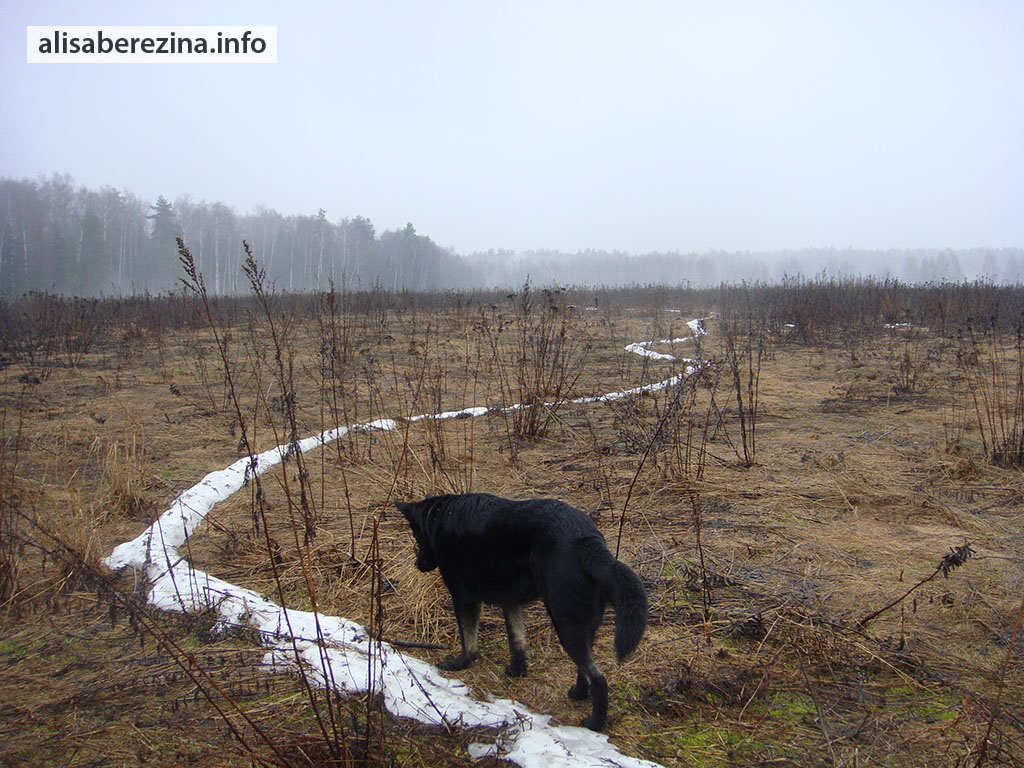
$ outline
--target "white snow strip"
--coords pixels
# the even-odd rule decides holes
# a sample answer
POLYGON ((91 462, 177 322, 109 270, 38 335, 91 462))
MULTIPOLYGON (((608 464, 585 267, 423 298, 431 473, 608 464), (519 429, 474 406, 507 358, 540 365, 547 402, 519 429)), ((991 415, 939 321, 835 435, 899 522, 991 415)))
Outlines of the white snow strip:
POLYGON ((422 414, 411 417, 407 420, 414 422, 426 419, 433 419, 438 420, 468 418, 483 415, 489 412, 489 408, 481 406, 476 406, 457 411, 450 411, 437 414, 422 414))
MULTIPOLYGON (((113 571, 129 567, 143 569, 152 586, 148 599, 157 609, 183 611, 216 610, 220 628, 247 626, 256 629, 269 649, 263 661, 268 665, 294 667, 301 664, 314 683, 350 693, 380 692, 390 713, 445 727, 484 727, 500 729, 495 745, 472 744, 471 751, 475 756, 496 755, 528 768, 582 768, 592 766, 631 768, 661 768, 655 763, 625 756, 608 742, 608 736, 577 727, 552 725, 548 716, 534 714, 517 702, 505 699, 486 701, 474 699, 464 682, 442 676, 435 666, 401 652, 386 643, 373 641, 362 626, 343 618, 285 608, 251 590, 237 586, 193 568, 178 551, 214 506, 242 488, 254 472, 262 474, 296 450, 305 452, 339 439, 350 430, 396 430, 398 422, 384 418, 350 427, 340 427, 236 461, 227 468, 209 473, 197 484, 180 494, 157 520, 136 539, 118 545, 104 562, 113 571)), ((699 364, 687 359, 685 372, 655 384, 570 401, 579 404, 611 401, 675 386, 699 364)), ((408 420, 469 418, 487 414, 490 409, 482 406, 412 417, 408 420)), ((625 349, 656 359, 676 359, 647 349, 645 344, 631 344, 625 349)), ((705 332, 700 319, 688 322, 696 338, 705 332)), ((512 404, 506 410, 524 407, 512 404)))
MULTIPOLYGON (((907 322, 903 322, 899 323, 888 323, 883 326, 887 330, 910 330, 917 327, 913 323, 907 322)), ((926 331, 929 330, 922 326, 919 330, 926 331)))
POLYGON ((658 342, 654 341, 642 342, 632 343, 626 346, 625 350, 631 352, 656 360, 673 360, 677 359, 673 355, 657 352, 649 349, 648 347, 658 342))
MULTIPOLYGON (((686 322, 692 332, 692 336, 672 339, 654 340, 632 343, 626 346, 624 350, 655 360, 668 360, 673 361, 677 359, 674 355, 653 351, 650 347, 656 344, 674 344, 699 339, 705 332, 704 321, 709 318, 697 318, 686 322)), ((693 361, 688 359, 683 362, 697 364, 693 361)), ((680 310, 666 310, 674 313, 680 310)))
POLYGON ((606 735, 581 728, 550 725, 550 716, 533 715, 533 727, 516 733, 509 744, 503 738, 494 746, 476 743, 469 745, 469 752, 472 757, 496 756, 522 765, 542 765, 546 768, 577 768, 581 766, 620 766, 624 768, 659 768, 659 764, 653 762, 618 754, 608 740, 606 735), (581 761, 580 755, 590 755, 590 760, 581 761))

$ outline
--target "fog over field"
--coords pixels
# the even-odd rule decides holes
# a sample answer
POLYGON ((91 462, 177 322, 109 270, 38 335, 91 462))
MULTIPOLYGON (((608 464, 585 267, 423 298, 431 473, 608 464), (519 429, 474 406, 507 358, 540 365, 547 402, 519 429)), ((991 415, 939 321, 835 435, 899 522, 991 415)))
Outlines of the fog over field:
POLYGON ((905 281, 1020 280, 1024 234, 1024 158, 1019 140, 1024 112, 1024 7, 1009 2, 858 4, 644 2, 638 5, 527 2, 496 8, 459 4, 177 3, 172 6, 60 1, 39 5, 2 0, 0 62, 4 140, 0 145, 0 287, 7 296, 38 290, 92 295, 167 290, 178 277, 172 236, 182 233, 217 292, 237 291, 243 237, 282 289, 302 290, 336 284, 417 288, 546 282, 605 284, 639 281, 700 284, 805 275, 897 277, 905 281), (275 64, 26 64, 30 25, 96 25, 247 25, 276 27, 279 51, 275 64))
POLYGON ((1018 283, 1024 280, 1024 251, 1018 248, 929 249, 858 249, 812 248, 771 252, 680 251, 640 253, 599 250, 574 252, 493 250, 464 254, 442 247, 412 224, 378 233, 372 221, 360 215, 333 223, 322 210, 312 216, 287 216, 265 208, 244 216, 222 203, 197 203, 186 195, 171 203, 161 196, 154 204, 110 187, 97 191, 76 186, 70 177, 56 175, 36 181, 0 179, 0 210, 6 212, 0 263, 0 295, 13 298, 30 291, 89 296, 166 292, 180 285, 177 238, 182 236, 214 293, 235 294, 249 289, 241 269, 245 240, 277 289, 291 291, 326 290, 332 283, 340 289, 426 290, 516 287, 530 279, 534 284, 593 287, 642 284, 707 286, 727 282, 776 282, 795 279, 895 279, 913 284, 984 280, 995 283, 1018 283))

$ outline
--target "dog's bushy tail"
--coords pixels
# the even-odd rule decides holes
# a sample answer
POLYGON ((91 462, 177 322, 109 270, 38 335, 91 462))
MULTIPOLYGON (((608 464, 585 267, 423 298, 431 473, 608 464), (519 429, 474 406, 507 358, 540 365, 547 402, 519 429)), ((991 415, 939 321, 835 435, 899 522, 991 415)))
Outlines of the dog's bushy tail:
POLYGON ((644 633, 648 618, 648 602, 646 592, 639 577, 627 566, 616 559, 611 567, 612 579, 612 599, 616 612, 616 624, 614 642, 617 659, 620 663, 637 647, 644 633))
POLYGON ((614 558, 605 547, 601 545, 600 552, 594 552, 596 563, 591 572, 615 608, 615 627, 614 646, 617 658, 620 663, 632 653, 642 639, 648 620, 648 601, 646 592, 640 579, 629 567, 614 558))

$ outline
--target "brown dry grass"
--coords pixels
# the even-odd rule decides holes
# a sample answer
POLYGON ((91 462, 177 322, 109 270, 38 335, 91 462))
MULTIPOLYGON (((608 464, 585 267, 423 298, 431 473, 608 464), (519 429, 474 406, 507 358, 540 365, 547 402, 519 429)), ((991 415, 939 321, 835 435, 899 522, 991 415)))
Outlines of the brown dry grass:
MULTIPOLYGON (((436 576, 416 572, 411 537, 389 503, 434 492, 485 491, 511 496, 554 495, 589 511, 615 549, 623 506, 634 478, 619 556, 641 574, 651 594, 652 624, 634 659, 615 667, 607 630, 598 636, 597 659, 609 676, 612 700, 609 734, 621 750, 671 765, 943 765, 1024 764, 1024 642, 1013 634, 1024 586, 1021 471, 987 464, 971 426, 953 341, 921 332, 912 344, 880 331, 845 347, 773 344, 762 366, 756 462, 743 468, 727 376, 718 383, 701 480, 676 440, 692 413, 699 442, 712 391, 702 384, 693 403, 649 446, 672 392, 559 409, 545 435, 525 440, 500 410, 472 419, 406 421, 400 417, 478 405, 501 406, 515 335, 513 303, 476 306, 460 303, 444 308, 373 309, 341 316, 347 344, 325 368, 323 323, 286 313, 280 318, 302 437, 331 426, 386 417, 400 419, 394 432, 358 431, 305 457, 316 534, 308 546, 292 525, 299 479, 292 461, 263 479, 271 551, 253 525, 253 497, 247 489, 216 508, 189 545, 196 567, 274 597, 277 591, 270 560, 274 557, 290 606, 309 607, 306 570, 312 571, 320 610, 378 624, 387 640, 443 644, 444 650, 410 650, 437 662, 458 642, 445 591, 436 576), (856 622, 931 574, 946 551, 967 541, 976 555, 962 569, 930 581, 862 628, 856 622), (705 571, 696 552, 695 503, 699 508, 705 571), (377 519, 381 564, 372 563, 370 534, 377 519)), ((27 521, 36 519, 93 568, 119 542, 136 536, 180 491, 238 457, 240 430, 208 330, 180 330, 126 352, 113 341, 40 378, 14 364, 5 371, 3 488, 7 542, 17 541, 17 588, 4 605, 0 633, 0 761, 30 764, 236 764, 249 760, 164 650, 97 598, 93 570, 70 567, 27 521)), ((316 732, 297 681, 258 670, 261 652, 246 633, 212 637, 208 618, 165 616, 160 621, 297 761, 302 749, 315 758, 316 732)), ((706 306, 636 308, 604 303, 599 313, 565 307, 586 353, 574 396, 601 394, 665 379, 680 367, 623 352, 626 342, 686 336, 685 320, 711 310, 706 306)), ((584 713, 564 696, 574 676, 541 606, 527 611, 530 675, 508 681, 501 615, 484 609, 481 659, 461 676, 479 693, 513 698, 573 725, 584 713)), ((286 442, 286 406, 261 320, 240 318, 228 329, 238 391, 255 451, 286 442)), ((352 758, 411 765, 467 763, 468 735, 449 735, 377 716, 367 729, 364 702, 347 703, 352 758)), ((130 595, 143 588, 125 573, 117 585, 130 595)), ((717 353, 714 333, 704 347, 717 353)))

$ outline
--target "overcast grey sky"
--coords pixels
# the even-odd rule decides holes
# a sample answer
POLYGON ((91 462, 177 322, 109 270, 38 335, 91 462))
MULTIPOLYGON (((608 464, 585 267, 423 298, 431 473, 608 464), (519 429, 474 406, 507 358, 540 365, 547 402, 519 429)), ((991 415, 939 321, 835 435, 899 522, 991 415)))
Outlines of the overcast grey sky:
POLYGON ((759 250, 806 247, 951 247, 1024 246, 1024 3, 1014 1, 711 2, 292 2, 0 2, 0 175, 19 178, 67 171, 80 185, 124 187, 148 199, 190 193, 196 200, 223 201, 244 214, 260 204, 286 214, 325 211, 332 220, 365 214, 381 231, 413 222, 419 232, 461 253, 490 249, 759 250), (267 24, 279 28, 277 65, 26 65, 26 25, 267 24))

